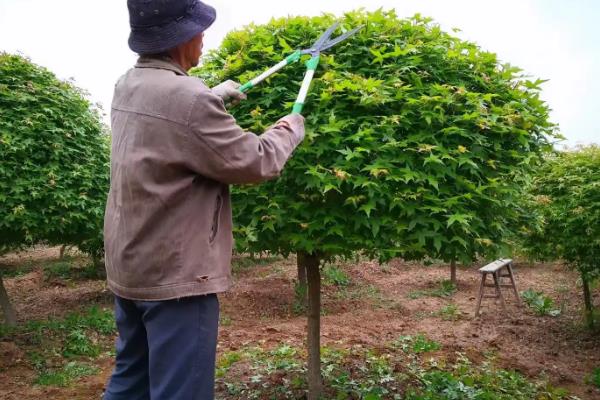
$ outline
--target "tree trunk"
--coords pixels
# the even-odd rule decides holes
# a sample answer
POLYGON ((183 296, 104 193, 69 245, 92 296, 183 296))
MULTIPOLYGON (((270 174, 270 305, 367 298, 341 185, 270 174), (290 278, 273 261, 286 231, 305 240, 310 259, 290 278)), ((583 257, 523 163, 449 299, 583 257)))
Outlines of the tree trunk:
POLYGON ((297 255, 297 267, 298 279, 296 291, 296 300, 300 307, 301 310, 307 310, 307 275, 305 263, 305 259, 306 255, 300 252, 297 255))
POLYGON ((298 253, 297 256, 297 265, 298 281, 299 285, 306 287, 307 283, 307 275, 306 268, 302 261, 304 255, 302 253, 298 253))
POLYGON ((593 307, 590 288, 589 285, 589 281, 586 276, 582 273, 582 282, 584 298, 585 309, 586 321, 589 328, 594 328, 594 318, 593 307))
POLYGON ((321 280, 319 267, 320 263, 319 256, 304 254, 300 258, 300 262, 305 268, 308 286, 308 309, 307 313, 308 321, 308 336, 307 340, 308 348, 308 400, 318 400, 322 392, 322 380, 320 366, 320 290, 321 280))
POLYGON ((64 257, 65 251, 67 246, 66 245, 62 245, 60 248, 59 255, 59 259, 64 259, 64 257))
POLYGON ((3 279, 0 273, 0 305, 2 308, 4 315, 5 323, 9 326, 15 326, 17 322, 15 310, 11 304, 7 293, 3 283, 3 279))
POLYGON ((450 281, 455 285, 457 285, 457 277, 456 270, 457 272, 456 266, 456 262, 454 258, 451 262, 450 270, 451 274, 450 281))

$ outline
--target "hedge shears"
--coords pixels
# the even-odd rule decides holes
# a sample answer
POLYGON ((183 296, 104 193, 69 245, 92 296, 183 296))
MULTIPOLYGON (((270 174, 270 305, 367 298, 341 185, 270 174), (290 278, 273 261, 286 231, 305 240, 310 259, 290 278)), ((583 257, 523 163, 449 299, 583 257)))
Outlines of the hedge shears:
POLYGON ((241 86, 239 90, 244 93, 284 67, 297 61, 305 54, 310 54, 311 58, 305 62, 307 69, 301 87, 292 111, 294 113, 301 113, 312 80, 320 59, 320 53, 347 39, 364 26, 359 26, 335 38, 330 40, 330 37, 340 24, 336 22, 326 30, 310 48, 296 51, 288 56, 283 60, 248 82, 241 86))

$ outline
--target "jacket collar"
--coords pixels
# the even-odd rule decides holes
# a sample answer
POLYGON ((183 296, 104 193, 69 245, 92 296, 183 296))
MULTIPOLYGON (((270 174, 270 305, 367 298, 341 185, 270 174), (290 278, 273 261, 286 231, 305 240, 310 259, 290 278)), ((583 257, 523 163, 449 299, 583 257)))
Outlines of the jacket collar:
POLYGON ((179 65, 167 56, 159 57, 161 56, 140 56, 135 64, 135 68, 144 68, 163 69, 168 70, 174 72, 178 75, 183 75, 188 76, 187 72, 179 65))

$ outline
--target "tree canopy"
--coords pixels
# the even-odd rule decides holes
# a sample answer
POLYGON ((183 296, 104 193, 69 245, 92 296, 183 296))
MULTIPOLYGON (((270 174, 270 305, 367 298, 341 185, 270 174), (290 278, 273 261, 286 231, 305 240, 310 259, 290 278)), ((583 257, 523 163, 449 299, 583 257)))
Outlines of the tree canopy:
POLYGON ((41 242, 52 244, 74 244, 96 255, 102 253, 102 228, 105 202, 109 184, 109 138, 100 120, 99 113, 86 98, 84 92, 69 82, 58 80, 54 74, 19 55, 0 53, 0 156, 2 160, 0 167, 0 250, 4 251, 41 242))
MULTIPOLYGON (((447 33, 429 19, 418 16, 400 20, 392 10, 371 12, 350 12, 342 19, 342 30, 365 25, 359 33, 323 54, 305 108, 307 137, 287 165, 280 179, 260 185, 233 189, 236 243, 242 251, 300 252, 347 256, 356 250, 384 260, 397 255, 409 260, 427 257, 468 262, 479 254, 492 254, 502 247, 516 217, 516 203, 524 175, 537 161, 555 134, 555 126, 549 121, 547 105, 538 97, 542 80, 527 80, 518 68, 499 62, 495 54, 447 33)), ((296 49, 309 47, 335 19, 330 14, 317 17, 295 17, 272 20, 263 26, 251 25, 228 34, 220 48, 210 53, 197 73, 211 85, 226 79, 246 82, 296 49)), ((290 110, 305 70, 301 65, 289 66, 249 92, 249 99, 230 110, 243 128, 259 132, 290 110)))

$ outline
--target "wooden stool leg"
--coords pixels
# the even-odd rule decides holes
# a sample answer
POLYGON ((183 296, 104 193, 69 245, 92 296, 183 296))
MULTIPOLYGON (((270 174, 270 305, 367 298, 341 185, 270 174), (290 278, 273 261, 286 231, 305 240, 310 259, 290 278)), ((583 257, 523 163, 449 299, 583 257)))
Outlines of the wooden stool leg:
POLYGON ((498 272, 492 274, 493 276, 497 297, 500 299, 503 310, 506 311, 506 305, 500 287, 498 272))
POLYGON ((480 314, 480 308, 482 300, 484 293, 485 282, 487 277, 487 273, 482 273, 482 277, 480 286, 478 299, 476 308, 475 317, 478 317, 480 314))
POLYGON ((514 276, 513 270, 512 268, 512 264, 508 264, 507 267, 512 285, 513 291, 515 295, 517 300, 517 304, 520 306, 522 304, 521 301, 516 285, 516 282, 514 276))

